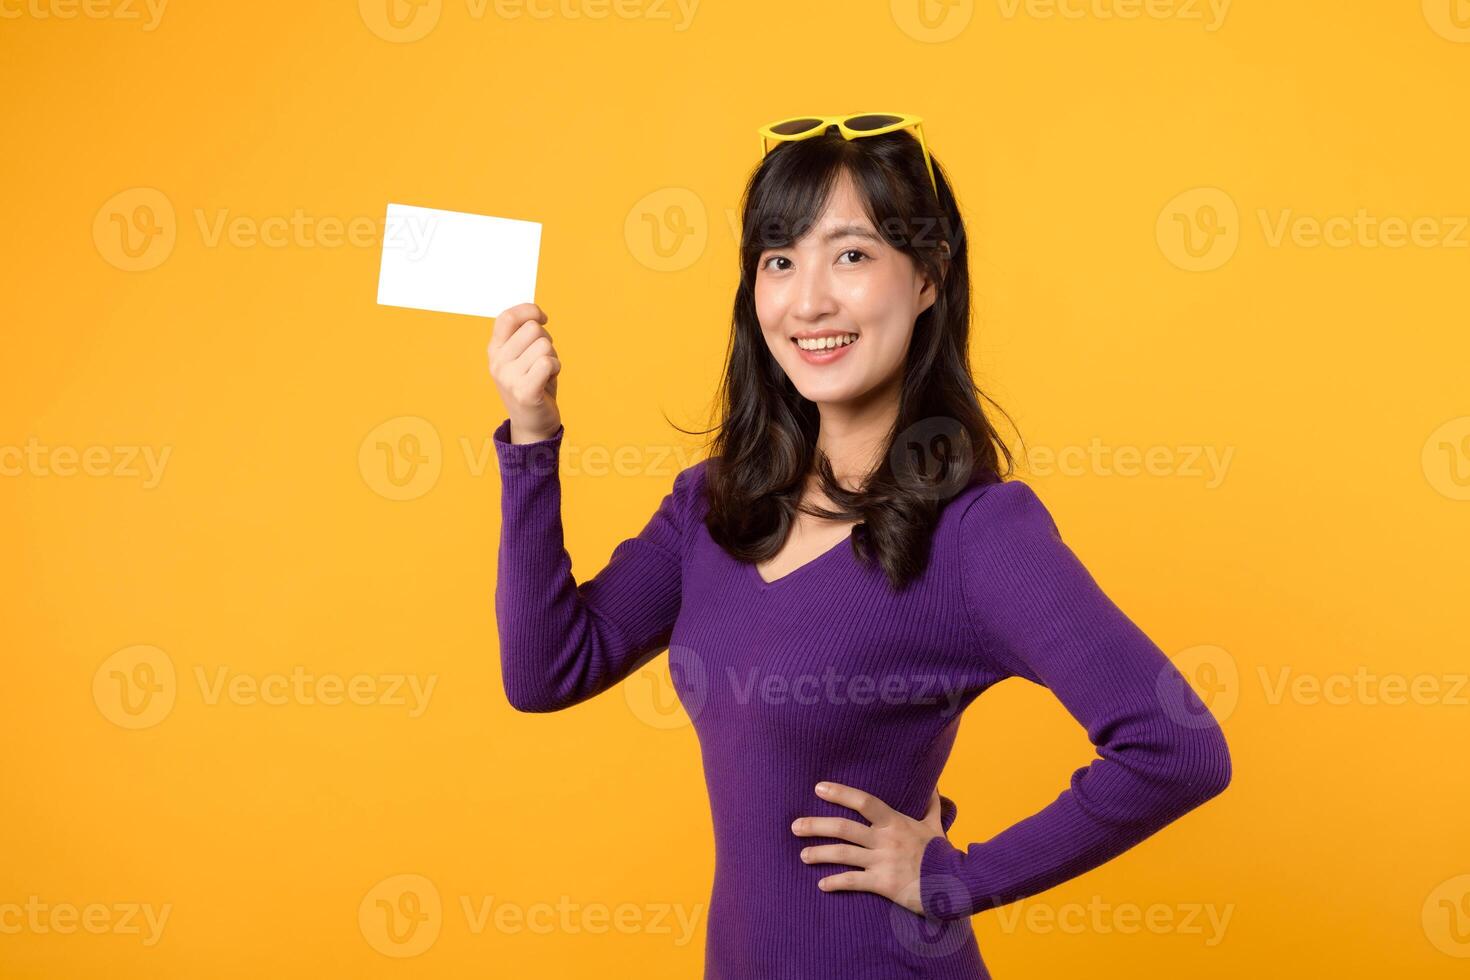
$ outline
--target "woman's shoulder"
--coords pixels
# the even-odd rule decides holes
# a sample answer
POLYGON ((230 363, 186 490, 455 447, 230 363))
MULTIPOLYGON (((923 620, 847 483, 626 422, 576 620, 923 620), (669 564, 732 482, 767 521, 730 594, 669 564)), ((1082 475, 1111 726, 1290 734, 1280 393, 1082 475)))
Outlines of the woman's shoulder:
POLYGON ((682 484, 686 486, 692 491, 701 491, 707 478, 712 457, 705 457, 682 468, 675 478, 675 486, 682 484))
POLYGON ((954 497, 947 508, 953 522, 952 537, 963 543, 973 544, 976 540, 990 537, 1024 535, 1040 531, 1053 534, 1057 533, 1055 521, 1042 499, 1027 481, 1015 477, 1007 479, 993 479, 971 485, 954 497))
POLYGON ((685 519, 700 519, 707 504, 705 492, 711 461, 714 457, 706 457, 682 468, 676 475, 673 482, 672 492, 685 519))

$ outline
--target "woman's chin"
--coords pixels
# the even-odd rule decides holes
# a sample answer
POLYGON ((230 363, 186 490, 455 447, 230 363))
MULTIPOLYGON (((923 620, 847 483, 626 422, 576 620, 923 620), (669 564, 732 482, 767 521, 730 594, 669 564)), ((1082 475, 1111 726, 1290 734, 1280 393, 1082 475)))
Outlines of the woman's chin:
POLYGON ((826 378, 813 379, 809 377, 795 376, 793 380, 793 385, 801 396, 811 402, 823 405, 833 405, 858 400, 863 393, 860 386, 856 384, 849 378, 842 379, 826 378))

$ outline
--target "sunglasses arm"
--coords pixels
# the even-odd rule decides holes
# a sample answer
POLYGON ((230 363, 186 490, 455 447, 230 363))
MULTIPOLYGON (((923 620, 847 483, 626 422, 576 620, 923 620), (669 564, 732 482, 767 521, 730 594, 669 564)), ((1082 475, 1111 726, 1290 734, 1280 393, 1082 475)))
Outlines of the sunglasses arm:
POLYGON ((921 148, 924 154, 926 165, 936 197, 938 197, 937 184, 934 174, 932 160, 927 149, 927 145, 923 134, 922 123, 915 126, 921 143, 921 148))

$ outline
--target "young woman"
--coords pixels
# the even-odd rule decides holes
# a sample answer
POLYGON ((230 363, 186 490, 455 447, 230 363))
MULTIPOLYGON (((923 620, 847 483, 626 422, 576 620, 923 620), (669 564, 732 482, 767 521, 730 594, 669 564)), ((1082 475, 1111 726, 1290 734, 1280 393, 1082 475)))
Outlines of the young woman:
POLYGON ((502 479, 502 521, 496 599, 504 687, 519 711, 557 711, 606 691, 663 650, 700 744, 714 827, 716 867, 707 923, 705 980, 988 978, 968 917, 1045 890, 1116 856, 1226 788, 1232 767, 1221 729, 1162 651, 1105 595, 1067 544, 1035 491, 1009 476, 1010 455, 982 410, 968 362, 970 284, 963 222, 943 170, 911 133, 866 116, 837 126, 815 117, 792 139, 777 124, 761 132, 778 138, 744 189, 739 284, 717 430, 708 458, 681 471, 649 522, 592 579, 576 584, 563 543, 558 467, 563 428, 555 400, 560 362, 538 306, 516 305, 497 317, 489 350, 491 372, 509 414, 493 433, 502 479), (1086 730, 1099 753, 1050 804, 988 840, 960 850, 945 838, 957 808, 936 789, 965 708, 989 687, 1013 675, 1047 687, 1086 730))

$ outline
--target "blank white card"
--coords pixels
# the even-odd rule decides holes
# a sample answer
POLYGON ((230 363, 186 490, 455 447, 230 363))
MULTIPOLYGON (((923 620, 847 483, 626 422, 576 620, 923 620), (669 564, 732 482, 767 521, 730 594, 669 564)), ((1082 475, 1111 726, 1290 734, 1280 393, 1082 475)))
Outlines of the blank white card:
POLYGON ((541 223, 522 220, 390 203, 387 207, 377 300, 382 305, 491 317, 518 303, 533 302, 541 232, 541 223))

